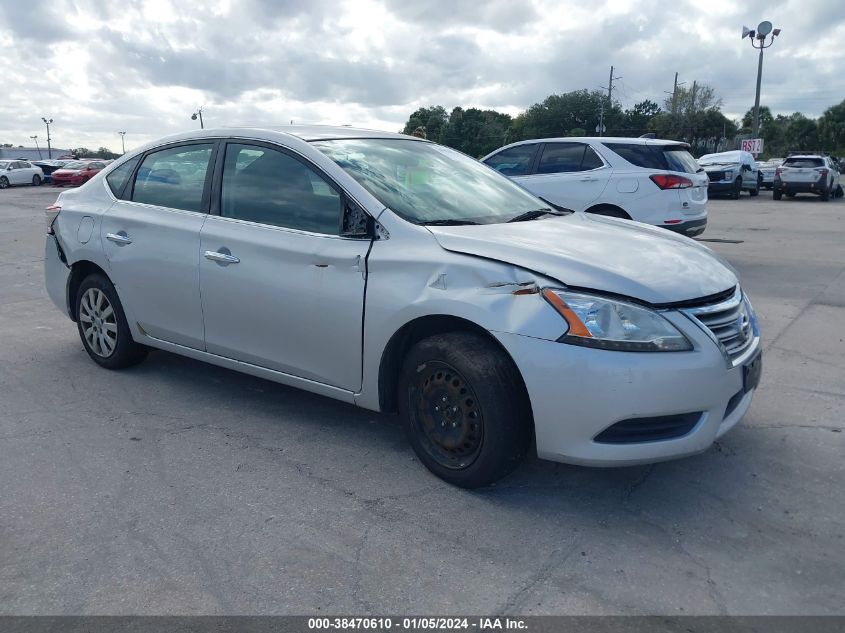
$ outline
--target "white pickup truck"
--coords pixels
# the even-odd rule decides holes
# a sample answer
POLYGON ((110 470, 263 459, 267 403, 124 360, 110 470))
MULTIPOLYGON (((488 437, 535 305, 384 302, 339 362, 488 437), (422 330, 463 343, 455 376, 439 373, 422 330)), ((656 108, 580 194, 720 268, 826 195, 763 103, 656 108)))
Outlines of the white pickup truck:
POLYGON ((758 196, 761 185, 760 175, 756 161, 751 153, 739 150, 724 152, 704 155, 697 160, 707 173, 709 180, 708 192, 709 196, 722 195, 729 195, 734 199, 739 199, 741 193, 744 189, 752 196, 758 196))

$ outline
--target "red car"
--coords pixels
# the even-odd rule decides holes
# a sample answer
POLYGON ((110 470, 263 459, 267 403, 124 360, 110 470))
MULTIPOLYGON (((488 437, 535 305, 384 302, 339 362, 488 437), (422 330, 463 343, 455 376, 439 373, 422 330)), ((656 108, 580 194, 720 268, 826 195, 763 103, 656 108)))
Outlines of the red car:
POLYGON ((78 186, 86 182, 104 168, 106 164, 104 161, 90 160, 73 160, 65 164, 62 168, 55 171, 51 174, 54 186, 60 186, 71 185, 78 186))

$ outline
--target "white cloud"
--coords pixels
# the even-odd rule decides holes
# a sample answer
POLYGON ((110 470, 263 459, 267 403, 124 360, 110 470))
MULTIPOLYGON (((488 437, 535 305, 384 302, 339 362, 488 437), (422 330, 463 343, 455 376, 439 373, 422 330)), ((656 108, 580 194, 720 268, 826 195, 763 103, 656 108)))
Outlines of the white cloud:
POLYGON ((0 142, 27 144, 32 133, 44 137, 40 116, 52 116, 55 146, 119 147, 118 130, 126 130, 128 147, 195 125, 189 115, 202 105, 207 125, 276 125, 290 122, 351 124, 396 130, 416 107, 433 104, 493 107, 514 114, 551 93, 605 85, 610 64, 621 77, 615 94, 628 106, 646 97, 661 101, 677 70, 683 82, 707 82, 723 97, 725 113, 739 117, 753 102, 757 52, 739 38, 739 27, 767 18, 784 31, 765 57, 763 101, 777 113, 800 110, 813 117, 845 97, 841 48, 830 43, 844 41, 845 21, 835 0, 788 0, 775 4, 763 0, 665 3, 659 0, 597 0, 593 3, 519 0, 450 0, 426 2, 399 0, 222 0, 190 1, 36 0, 24 11, 0 11, 0 42, 5 56, 0 103, 0 142))

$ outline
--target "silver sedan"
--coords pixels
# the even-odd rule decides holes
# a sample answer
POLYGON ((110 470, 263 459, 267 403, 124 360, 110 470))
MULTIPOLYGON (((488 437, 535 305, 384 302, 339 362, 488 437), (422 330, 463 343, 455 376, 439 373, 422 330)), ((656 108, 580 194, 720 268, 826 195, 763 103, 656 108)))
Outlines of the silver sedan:
POLYGON ((418 138, 342 127, 292 127, 279 131, 252 129, 207 130, 161 139, 123 157, 80 188, 62 193, 48 212, 50 227, 46 243, 46 285, 53 301, 76 322, 84 349, 99 366, 117 370, 141 361, 151 348, 166 350, 376 410, 399 413, 415 453, 434 474, 458 486, 475 487, 491 483, 511 471, 534 445, 541 458, 605 467, 662 460, 702 452, 745 415, 760 377, 759 334, 754 313, 733 269, 703 245, 653 227, 567 211, 535 197, 486 166, 454 150, 418 138))

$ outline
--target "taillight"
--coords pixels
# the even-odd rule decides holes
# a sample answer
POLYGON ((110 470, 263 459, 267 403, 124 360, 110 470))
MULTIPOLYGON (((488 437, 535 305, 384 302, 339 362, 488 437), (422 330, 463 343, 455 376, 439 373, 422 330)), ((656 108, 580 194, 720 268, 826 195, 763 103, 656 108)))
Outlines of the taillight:
POLYGON ((671 174, 656 174, 649 177, 661 190, 670 189, 678 189, 689 188, 693 186, 693 182, 689 179, 685 177, 671 174))
POLYGON ((825 168, 823 168, 819 170, 819 174, 820 178, 823 177, 825 177, 826 178, 828 174, 828 170, 825 168))
POLYGON ((45 214, 48 227, 48 232, 52 232, 52 227, 54 222, 62 208, 61 205, 56 203, 47 207, 45 210, 45 214))

